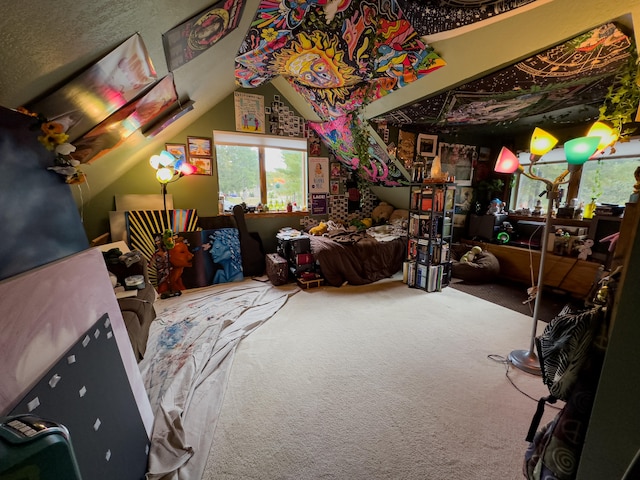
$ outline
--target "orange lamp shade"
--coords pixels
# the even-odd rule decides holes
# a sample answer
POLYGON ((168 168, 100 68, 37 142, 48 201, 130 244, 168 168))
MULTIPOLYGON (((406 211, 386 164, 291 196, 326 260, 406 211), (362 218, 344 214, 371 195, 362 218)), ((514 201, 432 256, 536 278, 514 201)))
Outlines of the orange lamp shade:
POLYGON ((597 148, 596 152, 600 152, 616 142, 618 138, 618 135, 616 131, 608 125, 602 122, 596 121, 592 126, 587 134, 588 137, 600 137, 600 141, 597 148))
POLYGON ((494 171, 498 173, 513 173, 517 170, 520 165, 519 161, 517 157, 512 151, 505 147, 502 147, 495 165, 494 171))

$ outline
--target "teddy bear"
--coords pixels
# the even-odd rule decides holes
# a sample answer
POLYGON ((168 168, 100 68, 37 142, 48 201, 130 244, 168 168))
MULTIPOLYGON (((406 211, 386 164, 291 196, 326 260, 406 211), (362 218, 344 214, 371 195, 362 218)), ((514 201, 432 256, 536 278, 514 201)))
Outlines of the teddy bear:
POLYGON ((373 221, 376 225, 383 224, 387 223, 395 209, 395 207, 385 202, 380 202, 380 204, 373 209, 371 217, 373 221))

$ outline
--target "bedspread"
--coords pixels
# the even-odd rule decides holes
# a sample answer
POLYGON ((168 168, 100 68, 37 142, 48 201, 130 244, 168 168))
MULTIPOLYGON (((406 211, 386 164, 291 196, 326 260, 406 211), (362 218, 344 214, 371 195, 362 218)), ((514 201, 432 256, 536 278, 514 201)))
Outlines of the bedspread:
POLYGON ((406 238, 398 237, 383 243, 364 233, 356 237, 342 238, 333 239, 325 236, 311 236, 311 249, 314 259, 318 262, 325 281, 330 285, 338 287, 346 282, 353 285, 361 285, 371 283, 391 276, 401 270, 406 248, 406 238))

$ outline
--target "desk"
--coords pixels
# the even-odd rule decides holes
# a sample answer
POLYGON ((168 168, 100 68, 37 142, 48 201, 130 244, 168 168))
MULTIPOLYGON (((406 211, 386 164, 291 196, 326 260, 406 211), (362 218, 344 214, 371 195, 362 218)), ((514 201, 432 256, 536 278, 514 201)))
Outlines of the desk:
MULTIPOLYGON (((586 298, 594 282, 601 263, 581 260, 574 257, 558 256, 547 252, 545 263, 544 285, 553 288, 565 291, 577 298, 586 298)), ((464 244, 479 245, 484 249, 494 254, 500 262, 500 276, 509 280, 530 285, 532 281, 530 265, 532 263, 535 284, 537 285, 538 272, 540 260, 540 251, 525 248, 474 241, 463 241, 464 244)))

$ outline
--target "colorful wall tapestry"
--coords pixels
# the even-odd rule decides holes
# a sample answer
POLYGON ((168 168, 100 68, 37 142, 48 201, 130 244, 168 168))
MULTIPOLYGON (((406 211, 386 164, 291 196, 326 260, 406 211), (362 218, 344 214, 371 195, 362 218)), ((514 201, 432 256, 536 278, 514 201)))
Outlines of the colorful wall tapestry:
POLYGON ((536 0, 397 0, 406 17, 420 35, 428 35, 451 30, 493 18, 499 15, 531 3, 536 0))
POLYGON ((349 114, 328 122, 318 123, 309 122, 309 126, 317 133, 339 161, 343 163, 349 170, 358 170, 364 179, 375 185, 394 186, 406 184, 408 180, 390 157, 386 149, 372 139, 371 134, 365 133, 369 145, 367 158, 361 162, 355 143, 353 132, 357 130, 367 132, 366 123, 356 114, 349 114))
POLYGON ((163 34, 163 42, 168 69, 172 71, 193 59, 215 44, 236 28, 242 16, 245 0, 221 0, 201 12, 185 22, 163 34))
POLYGON ((25 106, 28 110, 43 115, 50 121, 57 121, 63 125, 72 142, 94 127, 135 98, 156 81, 157 76, 140 35, 136 33, 111 52, 57 90, 43 98, 31 102, 25 106))
POLYGON ((323 120, 331 120, 349 113, 362 105, 364 101, 381 97, 445 65, 444 61, 420 39, 394 0, 377 0, 365 2, 350 0, 331 2, 324 0, 313 0, 291 3, 274 0, 262 0, 236 59, 236 82, 243 87, 256 87, 281 74, 304 97, 323 120))
POLYGON ((625 35, 612 23, 607 23, 575 38, 480 79, 465 84, 457 88, 415 103, 390 114, 377 117, 374 121, 384 121, 396 125, 406 125, 413 123, 450 126, 455 125, 498 124, 570 107, 601 101, 617 71, 626 64, 630 56, 631 39, 625 35))

